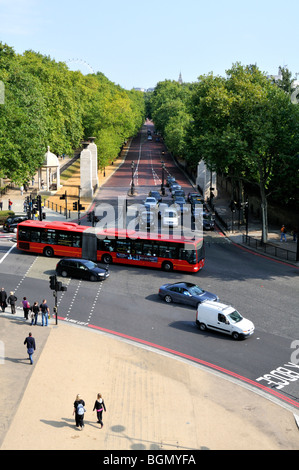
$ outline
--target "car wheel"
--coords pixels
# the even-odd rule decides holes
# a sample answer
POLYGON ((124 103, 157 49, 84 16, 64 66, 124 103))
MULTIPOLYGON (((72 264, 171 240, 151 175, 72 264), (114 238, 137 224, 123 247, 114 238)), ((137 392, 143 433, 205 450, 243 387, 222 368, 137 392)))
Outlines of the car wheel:
POLYGON ((205 331, 206 329, 206 325, 204 323, 200 323, 199 326, 199 327, 201 331, 205 331))
POLYGON ((232 335, 232 336, 234 340, 238 340, 239 338, 239 334, 237 332, 233 332, 232 335))
POLYGON ((104 254, 102 257, 102 262, 105 264, 110 264, 112 263, 112 259, 111 255, 107 254, 104 254))
POLYGON ((68 275, 67 271, 63 270, 62 269, 61 276, 63 277, 67 277, 68 275))
POLYGON ((54 252, 52 248, 50 247, 45 247, 43 251, 44 256, 48 257, 52 257, 54 254, 54 252))
POLYGON ((96 276, 92 274, 91 273, 89 280, 93 282, 97 280, 96 276))
POLYGON ((167 303, 171 303, 172 301, 172 297, 170 295, 166 295, 164 298, 165 302, 167 303))
POLYGON ((169 272, 173 270, 173 266, 171 262, 167 261, 165 261, 162 266, 163 270, 167 272, 169 272))

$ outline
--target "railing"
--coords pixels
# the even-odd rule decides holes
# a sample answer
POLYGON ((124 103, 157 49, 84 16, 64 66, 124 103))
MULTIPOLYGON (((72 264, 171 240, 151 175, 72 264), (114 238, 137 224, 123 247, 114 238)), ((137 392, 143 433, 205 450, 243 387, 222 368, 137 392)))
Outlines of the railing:
POLYGON ((271 255, 280 259, 283 259, 291 261, 296 261, 296 252, 291 250, 285 249, 273 244, 269 243, 264 243, 260 240, 249 236, 243 233, 243 242, 252 247, 258 251, 262 251, 264 253, 271 255))
POLYGON ((64 207, 61 206, 56 203, 50 201, 46 199, 44 199, 44 206, 52 210, 65 216, 67 217, 65 218, 71 218, 71 210, 68 209, 68 210, 64 207))

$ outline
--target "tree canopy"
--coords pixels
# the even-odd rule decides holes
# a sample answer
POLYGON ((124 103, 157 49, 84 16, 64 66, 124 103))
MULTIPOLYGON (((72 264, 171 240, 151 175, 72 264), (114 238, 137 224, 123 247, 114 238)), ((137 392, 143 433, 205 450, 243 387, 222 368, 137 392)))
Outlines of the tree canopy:
POLYGON ((49 57, 30 50, 21 55, 15 53, 13 48, 0 42, 0 77, 5 89, 5 101, 0 107, 0 177, 6 176, 18 183, 26 182, 35 172, 43 160, 47 147, 50 146, 52 152, 58 155, 71 153, 80 146, 81 141, 95 136, 98 147, 99 166, 103 167, 117 156, 124 142, 135 135, 144 122, 145 114, 145 102, 142 93, 134 90, 128 91, 113 83, 101 73, 84 75, 80 72, 70 71, 65 63, 57 62, 49 57))
MULTIPOLYGON (((299 107, 291 102, 290 95, 291 88, 273 82, 254 65, 244 66, 236 62, 226 73, 226 77, 215 76, 211 73, 199 77, 197 82, 188 86, 169 82, 159 83, 152 96, 151 103, 153 119, 163 133, 166 143, 171 142, 171 151, 176 156, 184 156, 190 167, 196 167, 200 160, 204 160, 209 168, 226 174, 232 177, 258 185, 266 228, 267 198, 290 205, 298 203, 299 140, 299 107), (176 134, 176 140, 172 137, 176 134)), ((265 231, 264 238, 268 237, 265 231)))

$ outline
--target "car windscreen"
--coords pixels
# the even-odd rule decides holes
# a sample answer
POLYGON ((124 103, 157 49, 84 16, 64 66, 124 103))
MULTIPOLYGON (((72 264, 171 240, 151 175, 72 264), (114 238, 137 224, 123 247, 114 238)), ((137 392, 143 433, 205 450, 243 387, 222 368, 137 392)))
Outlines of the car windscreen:
POLYGON ((94 262, 87 260, 89 261, 87 261, 83 263, 84 265, 85 266, 90 269, 92 268, 96 268, 97 266, 94 262))
POLYGON ((195 285, 196 286, 193 286, 189 288, 189 293, 190 291, 191 295, 200 295, 204 293, 204 292, 199 286, 195 285))

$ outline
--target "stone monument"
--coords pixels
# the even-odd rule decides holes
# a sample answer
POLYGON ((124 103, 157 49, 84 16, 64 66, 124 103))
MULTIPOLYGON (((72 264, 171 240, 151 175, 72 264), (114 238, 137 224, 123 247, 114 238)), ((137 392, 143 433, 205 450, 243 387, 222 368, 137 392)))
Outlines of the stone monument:
POLYGON ((82 142, 83 148, 80 155, 80 194, 82 198, 92 199, 93 195, 93 187, 92 183, 93 179, 92 170, 92 154, 89 148, 90 142, 82 142))
POLYGON ((90 150, 92 157, 92 184, 93 190, 97 189, 99 183, 98 178, 98 161, 97 150, 97 146, 94 141, 95 141, 95 137, 89 137, 88 140, 90 142, 88 148, 90 150))

